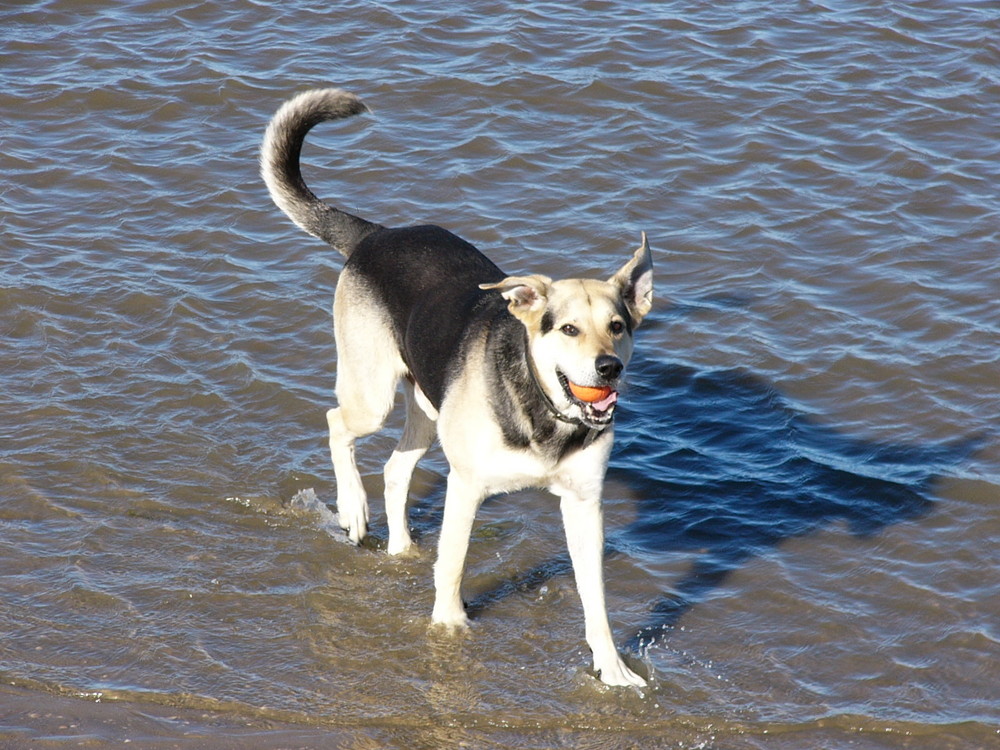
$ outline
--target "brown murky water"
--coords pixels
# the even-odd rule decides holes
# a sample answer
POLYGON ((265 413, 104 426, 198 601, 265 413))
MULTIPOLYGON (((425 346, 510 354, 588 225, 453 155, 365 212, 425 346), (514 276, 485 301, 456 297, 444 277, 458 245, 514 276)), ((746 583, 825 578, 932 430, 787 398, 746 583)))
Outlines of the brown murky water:
MULTIPOLYGON (((10 3, 0 11, 0 222, 0 746, 420 748, 983 748, 1000 746, 1000 511, 1000 218, 996 196, 1000 177, 1000 10, 995 3, 474 3, 463 9, 417 3, 49 2, 10 3), (324 433, 335 368, 328 310, 340 256, 297 231, 271 204, 256 173, 257 148, 269 115, 294 91, 335 83, 362 94, 376 115, 316 130, 306 148, 307 177, 318 192, 380 223, 438 222, 469 239, 511 272, 609 275, 646 229, 656 254, 658 307, 642 329, 607 486, 609 604, 617 637, 653 682, 645 691, 606 690, 591 675, 556 505, 544 493, 523 493, 485 505, 470 553, 467 589, 475 627, 460 640, 429 633, 431 573, 446 467, 438 452, 418 472, 412 517, 420 557, 388 559, 380 503, 374 502, 374 544, 359 550, 335 540, 316 513, 291 498, 335 498, 324 433)), ((365 442, 359 460, 374 498, 393 430, 365 442)))

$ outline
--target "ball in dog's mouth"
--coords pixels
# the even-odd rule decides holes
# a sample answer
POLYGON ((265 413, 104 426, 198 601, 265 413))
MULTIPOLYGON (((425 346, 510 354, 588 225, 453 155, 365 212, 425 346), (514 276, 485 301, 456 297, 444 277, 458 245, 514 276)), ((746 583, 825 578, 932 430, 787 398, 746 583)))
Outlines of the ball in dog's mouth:
POLYGON ((559 372, 560 379, 567 394, 581 405, 586 420, 595 425, 602 426, 610 422, 618 399, 618 391, 610 386, 585 386, 574 383, 567 378, 563 373, 559 372))
POLYGON ((577 384, 567 380, 567 384, 572 395, 579 400, 591 404, 595 404, 609 398, 615 391, 609 386, 585 386, 577 384))

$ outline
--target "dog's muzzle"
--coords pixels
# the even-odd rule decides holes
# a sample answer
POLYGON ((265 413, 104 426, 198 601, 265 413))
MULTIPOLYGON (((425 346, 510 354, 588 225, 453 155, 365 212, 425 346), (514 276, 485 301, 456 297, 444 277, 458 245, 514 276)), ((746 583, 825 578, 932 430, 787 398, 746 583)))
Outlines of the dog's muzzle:
MULTIPOLYGON (((564 373, 557 371, 558 378, 567 399, 581 411, 581 421, 588 426, 599 429, 605 427, 612 421, 619 395, 615 386, 610 384, 595 386, 584 386, 572 383, 564 373)), ((615 377, 611 382, 616 384, 622 368, 620 360, 616 360, 618 364, 615 377)))

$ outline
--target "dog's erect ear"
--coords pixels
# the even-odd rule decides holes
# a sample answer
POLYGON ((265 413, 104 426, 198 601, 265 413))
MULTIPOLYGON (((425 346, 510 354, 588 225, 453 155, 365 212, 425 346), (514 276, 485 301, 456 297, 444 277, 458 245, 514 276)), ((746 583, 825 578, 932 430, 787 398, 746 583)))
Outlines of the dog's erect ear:
POLYGON ((549 290, 552 280, 548 276, 536 275, 508 277, 498 283, 481 284, 480 288, 484 290, 497 289, 508 302, 509 311, 526 325, 538 322, 546 306, 549 290))
POLYGON ((652 259, 646 233, 642 231, 641 244, 632 257, 611 279, 611 283, 619 287, 623 299, 633 319, 633 326, 637 326, 640 322, 649 312, 652 306, 653 283, 652 278, 652 259))

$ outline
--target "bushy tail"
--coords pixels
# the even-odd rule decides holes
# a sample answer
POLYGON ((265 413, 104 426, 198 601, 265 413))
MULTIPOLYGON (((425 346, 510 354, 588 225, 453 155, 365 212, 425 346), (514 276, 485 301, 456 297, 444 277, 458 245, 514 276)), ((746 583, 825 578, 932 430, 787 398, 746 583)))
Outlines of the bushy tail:
POLYGON ((312 193, 303 180, 300 169, 300 153, 306 134, 316 125, 324 121, 343 119, 369 110, 357 96, 339 89, 320 89, 305 92, 287 101, 276 113, 267 128, 261 150, 261 174, 275 204, 289 216, 295 224, 308 233, 328 243, 344 255, 349 256, 360 240, 380 226, 340 210, 323 202, 312 193))

